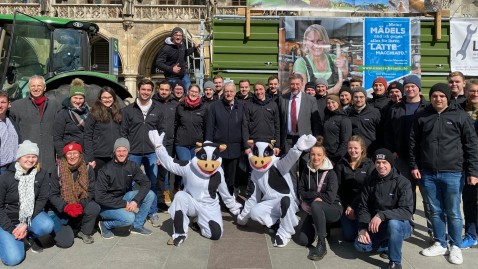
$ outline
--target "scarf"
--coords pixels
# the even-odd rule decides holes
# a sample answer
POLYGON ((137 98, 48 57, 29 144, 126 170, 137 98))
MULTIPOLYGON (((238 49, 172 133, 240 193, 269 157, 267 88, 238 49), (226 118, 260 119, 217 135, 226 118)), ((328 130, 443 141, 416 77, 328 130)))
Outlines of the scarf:
POLYGON ((19 214, 19 219, 20 223, 30 226, 34 209, 35 199, 35 193, 34 189, 35 177, 37 173, 37 169, 35 168, 31 169, 30 173, 24 175, 23 169, 17 161, 15 165, 16 172, 15 173, 14 178, 19 181, 18 186, 19 201, 20 205, 19 214))
POLYGON ((474 122, 477 120, 478 108, 478 104, 473 104, 469 102, 466 102, 466 105, 465 110, 471 117, 474 122))
POLYGON ((34 103, 39 109, 40 118, 42 117, 44 105, 46 102, 46 98, 47 97, 43 96, 38 99, 36 99, 32 98, 32 99, 34 103))
POLYGON ((199 106, 200 102, 201 102, 200 98, 195 99, 197 100, 192 101, 189 97, 190 96, 186 96, 185 101, 186 108, 187 107, 191 108, 193 109, 199 106))
POLYGON ((89 112, 89 107, 85 104, 84 104, 79 108, 75 108, 68 99, 68 103, 67 105, 68 113, 70 117, 76 125, 81 131, 84 131, 84 127, 85 121, 89 112))
POLYGON ((58 172, 60 180, 61 190, 61 197, 67 204, 71 204, 78 203, 82 199, 86 199, 88 196, 88 191, 89 183, 88 178, 87 165, 84 163, 83 156, 81 156, 77 164, 73 166, 69 165, 66 158, 61 158, 58 165, 58 172), (73 177, 73 173, 76 169, 78 172, 78 176, 76 180, 73 177))

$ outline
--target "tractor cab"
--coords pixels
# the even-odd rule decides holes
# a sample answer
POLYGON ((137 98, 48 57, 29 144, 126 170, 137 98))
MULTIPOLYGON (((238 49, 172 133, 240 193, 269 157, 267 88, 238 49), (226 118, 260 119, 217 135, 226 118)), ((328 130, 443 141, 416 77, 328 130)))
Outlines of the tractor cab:
POLYGON ((116 82, 116 77, 106 74, 91 71, 91 53, 90 38, 99 31, 99 27, 94 23, 59 18, 33 17, 17 12, 13 15, 0 15, 0 70, 3 74, 0 81, 1 89, 7 92, 12 100, 25 97, 28 93, 28 79, 34 75, 39 75, 45 78, 47 85, 47 91, 56 91, 48 93, 60 99, 67 95, 69 85, 74 77, 80 77, 87 85, 87 99, 94 100, 99 89, 104 86, 111 86, 122 100, 131 96, 124 87, 116 82))

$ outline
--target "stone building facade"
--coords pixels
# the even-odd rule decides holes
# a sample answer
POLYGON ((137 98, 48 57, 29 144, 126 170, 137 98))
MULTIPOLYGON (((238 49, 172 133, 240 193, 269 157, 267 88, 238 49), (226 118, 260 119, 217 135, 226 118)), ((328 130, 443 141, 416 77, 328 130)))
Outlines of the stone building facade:
MULTIPOLYGON (((119 80, 126 85, 134 96, 136 81, 144 77, 161 78, 161 74, 157 73, 154 64, 156 56, 173 28, 178 26, 187 30, 188 44, 199 43, 201 34, 207 37, 209 33, 209 24, 213 16, 237 16, 246 4, 246 0, 6 0, 7 3, 0 3, 0 14, 10 14, 18 10, 30 15, 39 15, 80 19, 96 22, 100 28, 99 35, 93 39, 93 48, 92 63, 97 65, 99 71, 107 72, 108 57, 107 50, 109 37, 118 38, 121 63, 119 80), (201 21, 205 26, 205 31, 201 32, 201 21)), ((452 16, 469 17, 478 17, 478 9, 472 0, 440 0, 447 6, 452 16)), ((210 57, 209 43, 206 38, 204 45, 205 75, 209 75, 208 69, 210 57)), ((298 11, 286 14, 311 16, 316 14, 305 11, 298 11)), ((324 14, 322 11, 321 16, 354 16, 354 14, 332 13, 324 14)), ((270 15, 275 16, 285 14, 281 11, 264 11, 264 15, 270 15)))

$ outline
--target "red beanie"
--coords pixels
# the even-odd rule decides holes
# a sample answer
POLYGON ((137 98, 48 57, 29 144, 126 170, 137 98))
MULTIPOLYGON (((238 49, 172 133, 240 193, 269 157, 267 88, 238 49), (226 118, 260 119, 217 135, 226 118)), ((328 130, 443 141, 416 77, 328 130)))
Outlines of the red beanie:
POLYGON ((82 146, 80 144, 76 143, 68 143, 70 144, 66 144, 63 149, 63 155, 65 155, 69 152, 71 151, 75 151, 75 150, 81 153, 82 153, 82 146))
POLYGON ((373 82, 372 86, 373 85, 377 84, 375 83, 380 83, 384 85, 385 89, 389 88, 388 87, 387 81, 382 77, 377 77, 373 82))

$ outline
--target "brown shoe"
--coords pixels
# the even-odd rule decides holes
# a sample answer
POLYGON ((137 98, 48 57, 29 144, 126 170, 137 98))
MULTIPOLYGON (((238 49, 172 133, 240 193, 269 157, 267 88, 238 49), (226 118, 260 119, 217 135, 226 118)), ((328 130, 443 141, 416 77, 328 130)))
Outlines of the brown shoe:
POLYGON ((167 190, 163 192, 164 194, 164 198, 165 204, 169 206, 171 205, 171 201, 170 192, 171 191, 167 190))

